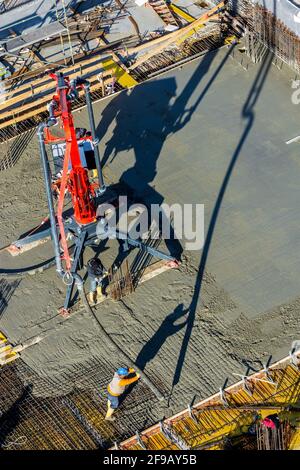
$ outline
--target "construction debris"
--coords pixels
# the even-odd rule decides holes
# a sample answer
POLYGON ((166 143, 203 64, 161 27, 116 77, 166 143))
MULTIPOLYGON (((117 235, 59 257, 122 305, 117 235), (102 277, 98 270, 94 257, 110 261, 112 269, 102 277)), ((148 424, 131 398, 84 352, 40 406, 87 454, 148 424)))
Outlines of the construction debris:
POLYGON ((3 365, 13 361, 19 357, 19 354, 9 342, 8 340, 3 333, 0 332, 0 365, 3 365))

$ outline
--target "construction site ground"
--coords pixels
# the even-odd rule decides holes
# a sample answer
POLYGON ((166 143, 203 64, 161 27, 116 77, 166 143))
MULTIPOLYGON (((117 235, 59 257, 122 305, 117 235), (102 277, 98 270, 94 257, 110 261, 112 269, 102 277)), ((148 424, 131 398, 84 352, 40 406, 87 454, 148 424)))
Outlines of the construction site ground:
MULTIPOLYGON (((92 320, 80 311, 65 319, 58 315, 57 308, 63 304, 64 286, 53 268, 41 274, 16 280, 1 280, 0 328, 15 344, 44 332, 49 336, 22 353, 20 370, 30 371, 31 393, 35 400, 66 395, 75 389, 84 396, 89 389, 95 398, 92 412, 101 433, 107 435, 107 445, 126 437, 186 407, 193 399, 200 400, 217 391, 229 377, 229 384, 237 380, 233 373, 244 373, 248 363, 258 370, 271 354, 274 361, 287 355, 299 329, 300 223, 300 168, 299 145, 285 142, 299 134, 300 107, 292 103, 291 74, 274 66, 269 56, 261 63, 245 68, 224 48, 94 105, 106 176, 109 182, 120 181, 133 189, 138 199, 150 202, 205 204, 205 244, 202 250, 186 251, 183 246, 181 267, 166 272, 139 286, 135 292, 120 302, 106 301, 98 306, 96 312, 106 330, 168 398, 160 403, 142 382, 136 385, 118 412, 116 423, 104 423, 103 418, 106 403, 105 386, 121 361, 106 345, 92 320)), ((0 173, 0 239, 3 247, 38 223, 47 213, 42 174, 35 136, 16 167, 0 173)), ((51 244, 15 258, 1 252, 1 267, 25 266, 52 256, 51 244)), ((87 125, 87 112, 83 110, 75 114, 79 126, 87 125)))

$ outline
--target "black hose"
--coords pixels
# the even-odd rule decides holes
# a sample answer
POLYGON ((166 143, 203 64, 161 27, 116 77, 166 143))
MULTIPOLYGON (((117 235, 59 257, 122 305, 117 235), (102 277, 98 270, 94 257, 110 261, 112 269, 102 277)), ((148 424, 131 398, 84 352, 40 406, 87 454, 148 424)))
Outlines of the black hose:
MULTIPOLYGON (((33 275, 38 274, 45 271, 50 268, 56 265, 56 258, 54 257, 37 264, 29 267, 10 269, 0 269, 0 276, 6 277, 18 277, 28 275, 33 275)), ((72 251, 75 246, 75 244, 74 244, 70 246, 69 250, 72 251)), ((5 249, 6 247, 2 248, 5 249)))
POLYGON ((54 207, 52 190, 51 189, 51 175, 49 163, 45 146, 44 131, 47 127, 55 125, 56 119, 51 119, 46 123, 41 123, 38 127, 37 133, 38 137, 40 152, 40 156, 42 164, 44 175, 45 184, 48 207, 49 211, 49 215, 51 231, 51 236, 55 255, 56 265, 56 269, 58 273, 61 277, 63 272, 60 251, 59 239, 56 226, 56 217, 54 207))
POLYGON ((55 258, 52 258, 42 262, 39 264, 28 267, 12 269, 6 270, 8 269, 0 269, 0 276, 7 277, 16 277, 28 275, 34 275, 42 272, 54 266, 55 266, 56 262, 55 258))
POLYGON ((151 382, 143 371, 137 367, 137 366, 130 358, 114 341, 107 333, 88 302, 84 289, 83 284, 79 285, 77 283, 77 288, 78 288, 81 300, 85 309, 88 314, 92 315, 98 326, 108 342, 111 346, 114 349, 121 355, 124 357, 124 361, 138 372, 143 380, 153 392, 160 401, 165 400, 165 398, 155 385, 151 382))

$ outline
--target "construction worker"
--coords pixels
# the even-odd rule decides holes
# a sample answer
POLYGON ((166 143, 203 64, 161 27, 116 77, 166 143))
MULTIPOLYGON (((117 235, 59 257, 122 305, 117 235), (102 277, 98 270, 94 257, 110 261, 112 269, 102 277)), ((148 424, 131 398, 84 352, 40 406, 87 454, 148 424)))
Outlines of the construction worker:
POLYGON ((106 296, 103 285, 103 280, 108 274, 100 260, 101 259, 95 258, 91 258, 87 264, 87 269, 90 286, 89 299, 92 304, 94 304, 101 299, 106 296))
POLYGON ((0 81, 4 80, 10 77, 11 76, 11 72, 8 66, 7 66, 2 62, 0 60, 0 81))
POLYGON ((108 408, 105 420, 113 421, 116 419, 112 415, 119 405, 120 396, 124 393, 127 386, 135 382, 140 378, 140 374, 136 373, 136 371, 132 368, 125 367, 121 367, 116 371, 112 380, 109 384, 107 388, 108 396, 108 408))

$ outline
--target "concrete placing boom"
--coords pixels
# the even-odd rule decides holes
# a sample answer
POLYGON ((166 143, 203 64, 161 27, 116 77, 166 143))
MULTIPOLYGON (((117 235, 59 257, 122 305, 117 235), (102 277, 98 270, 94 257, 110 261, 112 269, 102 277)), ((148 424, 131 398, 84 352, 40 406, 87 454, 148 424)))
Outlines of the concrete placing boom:
MULTIPOLYGON (((96 217, 96 208, 94 198, 95 194, 92 186, 89 181, 87 169, 82 166, 73 118, 71 111, 71 101, 77 97, 77 86, 83 86, 84 81, 77 79, 74 83, 70 83, 68 79, 61 74, 51 74, 52 78, 56 80, 57 84, 57 90, 49 106, 50 118, 50 122, 57 122, 57 116, 60 117, 65 136, 66 147, 65 160, 67 163, 67 171, 70 161, 71 169, 68 179, 67 186, 73 200, 74 216, 75 220, 80 224, 84 225, 95 221, 96 217)), ((48 127, 47 137, 44 143, 51 143, 53 140, 48 127)))
MULTIPOLYGON (((118 239, 122 240, 124 251, 135 248, 169 263, 171 267, 177 267, 179 262, 171 256, 144 243, 140 240, 131 238, 125 233, 109 226, 104 215, 97 217, 98 208, 109 201, 117 201, 119 195, 110 188, 106 190, 103 180, 99 153, 97 147, 98 142, 95 133, 95 125, 93 111, 89 93, 89 82, 79 78, 71 81, 60 73, 50 75, 56 82, 56 92, 49 105, 49 117, 47 121, 40 124, 37 133, 39 141, 40 153, 44 176, 46 193, 48 205, 50 226, 40 231, 31 231, 29 235, 13 243, 8 250, 12 253, 24 251, 38 245, 46 239, 52 239, 55 256, 56 270, 67 286, 67 291, 64 305, 59 311, 64 315, 69 313, 73 290, 76 285, 84 308, 101 331, 106 340, 119 356, 123 357, 124 362, 134 367, 159 399, 165 398, 161 393, 110 336, 106 332, 87 300, 85 293, 83 280, 78 272, 80 268, 80 261, 86 246, 98 244, 104 238, 118 239), (72 113, 72 101, 78 96, 78 89, 84 87, 91 129, 81 140, 91 141, 94 151, 94 165, 97 169, 98 182, 94 183, 90 182, 87 168, 83 162, 78 142, 77 130, 74 125, 72 113), (46 149, 46 144, 59 144, 64 151, 56 214, 55 212, 52 175, 46 149), (72 202, 72 212, 67 217, 63 217, 64 198, 66 193, 70 194, 72 202), (57 137, 49 130, 60 121, 63 132, 63 137, 57 137), (67 240, 72 240, 75 247, 71 260, 67 240)), ((15 272, 24 274, 26 268, 15 272)), ((33 271, 31 266, 28 271, 33 271)))
MULTIPOLYGON (((71 262, 67 245, 63 220, 63 205, 66 188, 71 195, 73 204, 74 214, 74 219, 78 224, 85 225, 94 222, 96 218, 95 189, 90 183, 87 169, 83 167, 80 155, 78 143, 73 118, 71 111, 71 103, 78 95, 77 88, 85 86, 87 95, 89 85, 86 81, 79 79, 71 81, 60 73, 50 75, 56 82, 57 86, 56 91, 48 108, 50 117, 45 132, 45 139, 40 139, 41 155, 45 155, 44 143, 65 142, 65 151, 62 175, 59 194, 57 213, 57 218, 59 226, 61 239, 61 243, 64 253, 67 271, 70 272, 71 268, 71 262), (51 134, 49 127, 56 124, 58 116, 60 118, 62 127, 64 132, 64 137, 60 139, 51 134), (71 171, 68 173, 69 166, 71 166, 71 171)), ((97 155, 98 165, 99 185, 103 193, 105 189, 103 182, 100 164, 99 153, 97 155)), ((94 122, 93 113, 89 118, 94 122)))
MULTIPOLYGON (((178 261, 173 257, 145 243, 139 239, 132 239, 126 232, 110 227, 104 215, 97 217, 100 206, 108 202, 118 204, 118 194, 111 187, 107 192, 103 179, 99 152, 97 146, 99 142, 96 137, 94 116, 89 91, 90 85, 88 81, 78 78, 71 81, 61 73, 50 75, 56 82, 56 92, 48 106, 49 116, 48 120, 39 125, 37 133, 39 141, 40 153, 44 176, 50 223, 46 228, 43 224, 39 230, 35 229, 25 236, 14 242, 7 248, 10 253, 15 255, 39 245, 51 237, 55 256, 56 270, 63 279, 67 287, 66 297, 61 312, 67 314, 71 305, 73 290, 77 284, 80 261, 86 246, 99 244, 102 238, 120 239, 124 251, 135 248, 167 262, 173 267, 178 267, 178 261), (85 136, 78 138, 72 114, 72 102, 77 98, 79 89, 84 89, 85 93, 91 132, 86 132, 85 136), (47 144, 60 146, 62 164, 60 170, 58 204, 55 212, 52 175, 46 149, 47 144), (90 182, 86 164, 83 164, 82 155, 79 148, 78 140, 90 142, 93 149, 94 167, 97 171, 98 182, 90 182), (72 204, 72 210, 63 214, 65 196, 68 192, 71 196, 72 204), (50 129, 60 121, 63 132, 63 137, 54 136, 50 129), (74 252, 71 260, 67 240, 73 241, 74 252)), ((24 268, 19 270, 1 270, 2 275, 23 275, 28 271, 24 268)), ((46 268, 52 265, 48 260, 45 264, 46 268)), ((32 274, 33 270, 32 266, 27 270, 32 274)))

